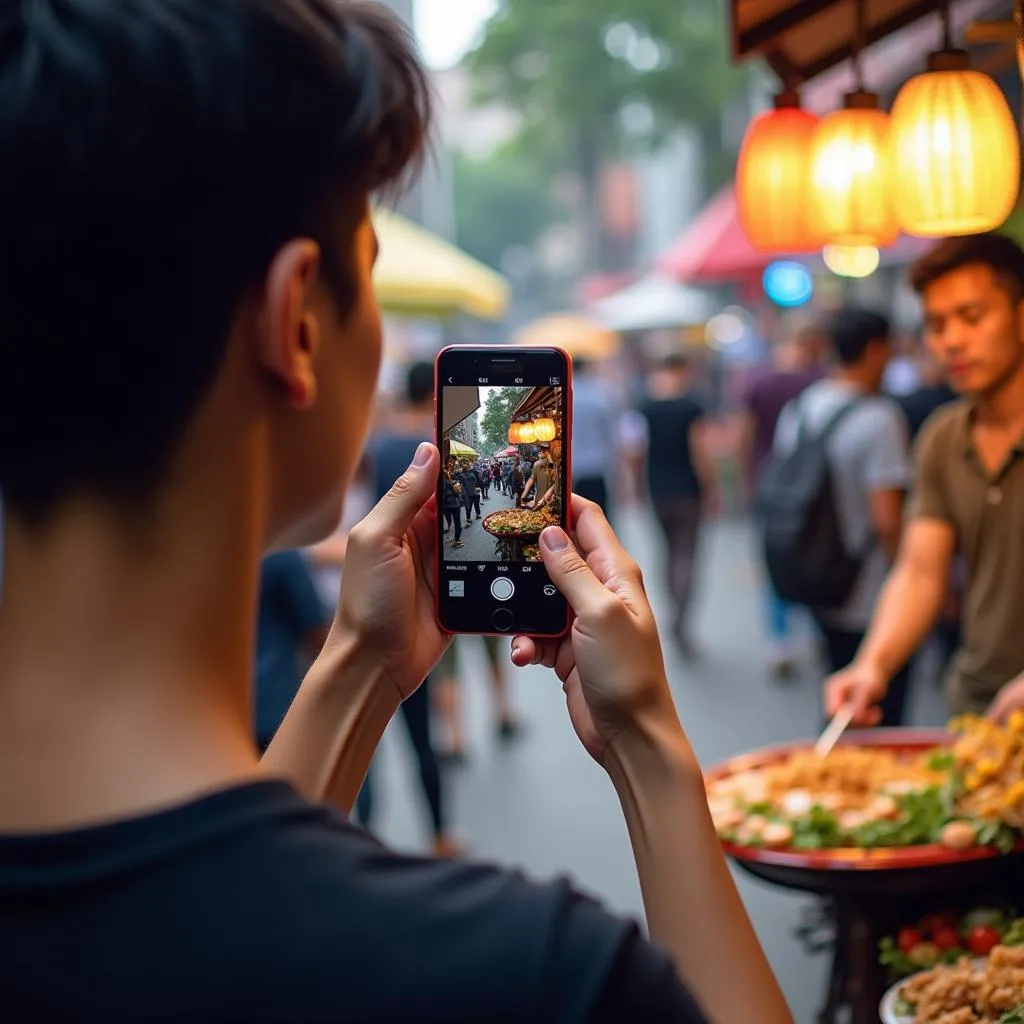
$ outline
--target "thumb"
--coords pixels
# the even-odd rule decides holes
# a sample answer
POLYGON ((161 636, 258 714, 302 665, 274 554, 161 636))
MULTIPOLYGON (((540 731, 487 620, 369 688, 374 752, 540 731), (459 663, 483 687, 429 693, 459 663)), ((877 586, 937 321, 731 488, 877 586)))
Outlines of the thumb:
POLYGON ((364 527, 368 534, 379 539, 401 538, 409 529, 418 513, 435 493, 440 467, 440 454, 434 445, 424 442, 418 448, 412 463, 364 520, 364 527))
POLYGON ((541 552, 545 567, 553 583, 567 599, 577 615, 583 615, 608 598, 609 592, 594 574, 585 561, 573 546, 564 530, 554 526, 546 529, 541 535, 541 552))

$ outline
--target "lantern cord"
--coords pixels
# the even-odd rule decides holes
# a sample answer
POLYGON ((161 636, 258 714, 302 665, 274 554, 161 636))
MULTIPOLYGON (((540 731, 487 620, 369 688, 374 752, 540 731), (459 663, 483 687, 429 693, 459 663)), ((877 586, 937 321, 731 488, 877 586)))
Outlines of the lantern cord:
POLYGON ((851 59, 857 91, 864 91, 864 82, 862 56, 867 44, 867 0, 857 0, 856 7, 856 17, 855 36, 853 41, 851 59))
POLYGON ((950 5, 948 0, 944 0, 941 4, 939 10, 942 28, 942 49, 945 51, 952 49, 952 37, 951 14, 950 5))

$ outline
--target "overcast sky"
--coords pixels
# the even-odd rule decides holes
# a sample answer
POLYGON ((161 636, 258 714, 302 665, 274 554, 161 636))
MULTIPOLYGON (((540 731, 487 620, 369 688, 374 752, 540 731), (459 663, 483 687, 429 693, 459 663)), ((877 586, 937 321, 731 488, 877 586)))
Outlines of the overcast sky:
POLYGON ((428 65, 437 68, 449 67, 457 63, 474 42, 482 24, 495 8, 495 0, 416 0, 416 26, 418 38, 428 65))

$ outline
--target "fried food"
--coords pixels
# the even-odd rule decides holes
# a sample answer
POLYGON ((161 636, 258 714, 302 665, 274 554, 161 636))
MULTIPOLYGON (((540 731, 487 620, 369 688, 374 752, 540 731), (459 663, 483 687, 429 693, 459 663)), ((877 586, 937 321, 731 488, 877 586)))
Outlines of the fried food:
POLYGON ((549 526, 560 525, 557 516, 548 508, 538 510, 520 509, 508 509, 495 512, 487 518, 486 527, 490 533, 500 536, 531 536, 538 535, 549 526))
POLYGON ((1024 947, 996 946, 985 961, 977 965, 966 957, 954 965, 941 965, 910 978, 900 989, 900 998, 915 1009, 915 1024, 998 1024, 1003 1015, 1024 1002, 1024 947))

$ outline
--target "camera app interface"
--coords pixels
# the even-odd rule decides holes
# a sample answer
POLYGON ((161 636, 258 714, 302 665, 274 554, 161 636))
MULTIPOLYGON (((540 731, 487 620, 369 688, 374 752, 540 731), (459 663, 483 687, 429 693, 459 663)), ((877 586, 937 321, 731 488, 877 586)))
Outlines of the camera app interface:
POLYGON ((441 593, 455 622, 479 623, 466 628, 491 629, 491 619, 501 633, 511 628, 540 628, 549 620, 557 630, 565 606, 547 576, 540 557, 539 536, 547 526, 565 524, 566 485, 563 472, 564 380, 550 375, 534 385, 526 375, 513 376, 507 383, 487 372, 464 384, 450 376, 442 385, 440 409, 443 471, 439 496, 442 562, 441 593))

